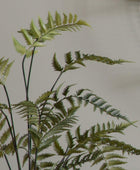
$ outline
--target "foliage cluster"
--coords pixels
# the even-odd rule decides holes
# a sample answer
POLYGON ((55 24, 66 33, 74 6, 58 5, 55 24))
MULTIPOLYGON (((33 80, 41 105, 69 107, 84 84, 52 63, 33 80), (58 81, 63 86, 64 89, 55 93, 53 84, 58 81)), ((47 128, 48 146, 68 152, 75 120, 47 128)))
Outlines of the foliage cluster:
POLYGON ((125 170, 122 166, 126 161, 125 153, 137 155, 140 155, 140 150, 118 139, 114 138, 114 134, 124 134, 124 130, 135 123, 130 121, 127 117, 121 114, 119 110, 107 103, 108 102, 88 89, 80 89, 73 93, 71 91, 73 84, 65 86, 58 83, 62 75, 68 71, 77 69, 86 65, 86 61, 95 61, 110 65, 119 64, 126 62, 128 62, 123 60, 113 60, 107 57, 97 56, 93 54, 83 54, 79 51, 76 51, 73 55, 70 51, 64 55, 64 64, 62 67, 55 53, 53 57, 52 62, 53 69, 58 72, 58 76, 54 82, 51 89, 46 91, 33 101, 30 100, 29 92, 30 80, 33 62, 34 57, 37 51, 36 49, 45 45, 45 42, 53 39, 64 31, 76 31, 80 30, 82 26, 89 26, 84 20, 78 20, 77 15, 73 15, 70 13, 69 15, 63 14, 63 18, 57 11, 54 17, 49 13, 48 14, 47 23, 44 23, 42 19, 38 18, 39 27, 35 25, 34 21, 32 20, 29 29, 22 29, 19 31, 26 42, 26 45, 22 45, 16 38, 13 38, 14 45, 17 52, 23 56, 22 65, 22 69, 26 98, 18 103, 12 104, 6 85, 6 80, 13 62, 9 62, 9 59, 1 58, 0 61, 0 84, 6 94, 7 103, 0 103, 0 129, 1 133, 0 138, 0 157, 5 159, 9 170, 13 169, 8 158, 10 154, 16 156, 18 170, 21 170, 24 165, 28 162, 28 170, 38 170, 42 169, 47 170, 66 170, 68 169, 79 170, 84 163, 90 162, 92 167, 93 165, 100 163, 100 170, 125 170), (101 114, 103 113, 116 119, 116 118, 124 121, 117 124, 114 121, 100 124, 98 123, 89 128, 85 132, 81 132, 79 125, 75 130, 75 134, 72 133, 71 129, 78 121, 77 111, 81 106, 93 105, 93 111, 99 110, 101 114), (22 135, 16 133, 15 123, 14 122, 13 114, 18 113, 27 123, 27 132, 22 135), (25 73, 25 61, 28 57, 30 62, 28 74, 25 73), (65 132, 66 138, 66 146, 64 147, 60 140, 65 132), (25 153, 23 159, 20 155, 21 151, 25 153), (51 148, 53 148, 54 152, 49 152, 51 148))

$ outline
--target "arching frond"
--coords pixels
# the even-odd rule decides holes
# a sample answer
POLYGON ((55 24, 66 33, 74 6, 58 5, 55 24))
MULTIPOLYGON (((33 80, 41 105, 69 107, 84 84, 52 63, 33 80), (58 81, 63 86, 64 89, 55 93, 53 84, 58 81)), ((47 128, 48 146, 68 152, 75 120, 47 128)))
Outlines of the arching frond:
POLYGON ((82 89, 78 91, 75 97, 76 97, 79 102, 80 103, 84 102, 85 106, 88 104, 92 104, 94 107, 94 111, 96 111, 97 107, 100 111, 100 113, 104 113, 103 112, 110 116, 115 117, 119 119, 122 119, 127 121, 130 122, 128 118, 120 113, 120 110, 113 108, 112 105, 108 104, 107 101, 106 101, 102 98, 91 92, 83 93, 84 92, 87 90, 82 89))
MULTIPOLYGON (((30 24, 30 28, 28 29, 22 29, 18 32, 22 34, 26 42, 29 47, 27 49, 22 45, 14 38, 13 39, 14 45, 16 49, 16 51, 23 55, 28 53, 30 48, 33 47, 40 47, 44 46, 44 42, 48 40, 53 40, 56 35, 60 35, 62 31, 76 31, 80 29, 82 25, 83 26, 90 26, 85 21, 76 19, 78 18, 77 15, 73 15, 70 13, 69 15, 63 14, 63 16, 62 16, 56 11, 54 18, 49 11, 49 14, 48 12, 47 23, 44 23, 42 19, 40 17, 38 18, 39 28, 35 25, 34 21, 32 20, 30 24)), ((30 56, 29 53, 28 56, 30 56)))

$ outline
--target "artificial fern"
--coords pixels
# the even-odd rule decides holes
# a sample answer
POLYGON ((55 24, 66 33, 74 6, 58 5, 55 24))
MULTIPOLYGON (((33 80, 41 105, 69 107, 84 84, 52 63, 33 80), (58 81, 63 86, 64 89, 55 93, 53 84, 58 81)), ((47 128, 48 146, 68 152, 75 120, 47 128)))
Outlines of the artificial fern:
POLYGON ((16 51, 23 56, 22 65, 22 70, 25 89, 25 94, 26 98, 22 101, 20 101, 15 104, 11 104, 11 100, 6 85, 6 81, 13 62, 11 62, 3 57, 0 60, 0 84, 4 91, 8 103, 0 103, 0 157, 4 158, 9 169, 12 170, 8 156, 15 154, 17 163, 18 170, 20 170, 28 163, 28 170, 39 170, 43 169, 48 170, 67 170, 71 169, 76 170, 80 170, 83 164, 88 163, 92 166, 99 163, 99 170, 124 170, 123 164, 126 164, 126 154, 140 155, 140 150, 125 142, 119 140, 115 137, 115 133, 123 135, 125 129, 132 125, 135 125, 136 122, 131 122, 127 117, 101 97, 97 95, 91 90, 82 88, 72 93, 71 88, 76 84, 65 85, 62 83, 58 84, 59 80, 66 72, 78 69, 82 66, 85 67, 88 61, 104 63, 109 65, 120 64, 127 62, 130 62, 120 59, 113 60, 107 57, 104 57, 93 54, 84 54, 79 51, 71 52, 67 52, 64 56, 64 60, 61 64, 55 52, 52 58, 52 66, 59 74, 58 76, 52 85, 51 89, 46 89, 46 91, 34 100, 31 100, 29 94, 29 87, 33 61, 34 57, 37 52, 37 48, 45 46, 45 42, 52 40, 58 35, 61 35, 63 31, 79 31, 82 26, 90 26, 84 20, 78 20, 77 15, 67 14, 60 15, 57 11, 53 17, 49 11, 46 23, 39 17, 38 20, 38 27, 33 20, 32 20, 28 29, 22 28, 19 32, 27 44, 23 45, 13 36, 13 41, 16 51), (98 109, 102 115, 103 112, 108 116, 119 119, 120 123, 115 123, 115 120, 102 123, 102 124, 97 123, 83 132, 81 130, 81 124, 77 127, 78 116, 77 112, 80 112, 81 105, 85 106, 92 105, 93 107, 92 113, 98 109), (18 114, 27 122, 27 131, 23 134, 17 134, 13 118, 14 114, 18 114), (29 70, 25 68, 25 60, 30 56, 29 70), (66 136, 65 145, 63 145, 63 140, 64 135, 66 136), (75 133, 73 133, 73 128, 75 128, 75 133), (20 154, 21 149, 23 157, 20 154))

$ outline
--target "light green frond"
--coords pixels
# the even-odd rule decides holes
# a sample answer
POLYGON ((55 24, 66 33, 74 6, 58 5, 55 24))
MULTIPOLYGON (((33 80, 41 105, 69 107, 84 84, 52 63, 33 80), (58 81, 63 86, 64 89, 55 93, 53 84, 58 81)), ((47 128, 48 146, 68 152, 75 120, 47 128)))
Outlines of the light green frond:
MULTIPOLYGON (((79 30, 82 26, 90 26, 85 21, 76 19, 78 18, 77 15, 73 15, 70 13, 69 15, 63 14, 63 18, 56 10, 54 18, 49 11, 49 14, 48 12, 47 23, 44 23, 40 17, 38 18, 39 28, 35 25, 33 20, 32 20, 30 25, 30 29, 22 29, 18 32, 22 34, 27 44, 28 46, 29 44, 29 48, 34 47, 41 47, 45 45, 43 43, 48 40, 52 40, 57 35, 61 35, 61 32, 66 31, 75 31, 79 30)), ((20 49, 18 46, 18 52, 23 53, 25 50, 21 44, 20 45, 20 49)), ((19 43, 17 44, 19 45, 19 43)))
POLYGON ((13 40, 14 46, 17 52, 23 55, 26 53, 26 49, 25 46, 21 45, 20 42, 13 37, 13 40))
POLYGON ((33 39, 30 34, 29 34, 27 30, 23 29, 21 29, 20 34, 21 32, 27 44, 28 45, 32 45, 33 43, 33 39))
POLYGON ((5 84, 5 82, 9 74, 11 66, 12 66, 13 62, 10 62, 9 64, 9 59, 4 59, 4 57, 0 58, 0 84, 5 84))
POLYGON ((45 24, 41 18, 39 16, 38 21, 40 28, 40 30, 42 34, 47 32, 47 28, 46 28, 45 24))
POLYGON ((34 23, 34 21, 32 19, 30 26, 30 30, 32 34, 33 37, 36 38, 40 38, 41 34, 41 33, 37 27, 34 23))

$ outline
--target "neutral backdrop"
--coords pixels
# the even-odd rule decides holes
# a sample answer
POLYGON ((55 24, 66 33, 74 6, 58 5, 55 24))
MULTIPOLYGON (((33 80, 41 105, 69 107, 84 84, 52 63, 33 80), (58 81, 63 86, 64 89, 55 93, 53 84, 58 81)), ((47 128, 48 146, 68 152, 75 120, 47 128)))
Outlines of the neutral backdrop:
MULTIPOLYGON (((53 54, 55 51, 61 60, 65 52, 80 50, 85 53, 93 53, 98 55, 110 57, 113 59, 123 58, 122 59, 134 61, 134 63, 128 63, 121 65, 110 66, 98 63, 88 63, 86 68, 66 74, 61 80, 63 82, 64 78, 66 84, 77 83, 79 88, 90 88, 97 94, 105 99, 116 108, 120 109, 122 114, 124 114, 132 120, 140 120, 140 49, 140 0, 56 0, 8 0, 1 0, 0 11, 0 55, 11 58, 9 60, 15 60, 15 62, 8 79, 7 86, 13 104, 25 98, 21 69, 22 57, 15 52, 12 41, 12 36, 15 36, 19 40, 21 40, 21 36, 17 32, 19 29, 28 27, 32 18, 36 23, 38 16, 39 16, 45 20, 49 11, 53 14, 56 10, 61 13, 75 13, 82 19, 86 20, 93 28, 83 28, 80 32, 74 33, 65 33, 61 36, 57 37, 54 41, 48 42, 46 47, 41 49, 35 58, 32 74, 30 94, 31 98, 34 99, 47 89, 50 88, 57 75, 56 73, 52 73, 53 69, 50 67, 53 54)), ((84 109, 79 113, 80 117, 80 123, 83 130, 98 121, 101 121, 105 119, 109 120, 108 117, 101 116, 98 112, 93 114, 92 110, 84 109)), ((131 127, 126 131, 126 135, 124 138, 127 142, 132 144, 136 147, 140 148, 140 122, 137 123, 138 128, 131 127)), ((129 163, 125 166, 128 170, 140 170, 140 157, 131 156, 128 160, 129 163)), ((25 122, 20 120, 16 116, 15 120, 18 131, 24 132, 24 128, 25 122)), ((1 160, 0 166, 0 170, 8 170, 7 165, 1 160)), ((0 87, 0 100, 4 101, 5 97, 0 87)), ((88 169, 98 169, 98 167, 90 168, 89 165, 85 165, 81 170, 88 169)))

